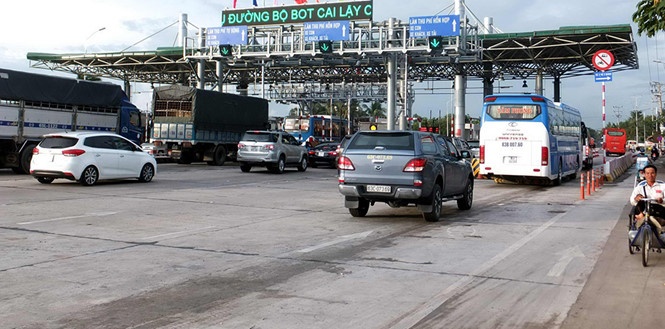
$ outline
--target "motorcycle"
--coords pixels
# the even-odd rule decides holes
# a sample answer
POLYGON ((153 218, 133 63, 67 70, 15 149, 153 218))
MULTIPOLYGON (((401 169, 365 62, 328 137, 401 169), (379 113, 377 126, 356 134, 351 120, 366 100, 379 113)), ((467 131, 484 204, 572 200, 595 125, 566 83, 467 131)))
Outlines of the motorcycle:
POLYGON ((629 253, 633 254, 641 251, 642 257, 642 264, 645 268, 648 266, 649 254, 652 250, 660 253, 665 246, 665 233, 660 233, 662 229, 661 225, 655 217, 649 215, 651 202, 656 201, 655 199, 644 198, 646 209, 643 214, 645 219, 641 220, 636 219, 634 215, 630 215, 629 226, 629 253))

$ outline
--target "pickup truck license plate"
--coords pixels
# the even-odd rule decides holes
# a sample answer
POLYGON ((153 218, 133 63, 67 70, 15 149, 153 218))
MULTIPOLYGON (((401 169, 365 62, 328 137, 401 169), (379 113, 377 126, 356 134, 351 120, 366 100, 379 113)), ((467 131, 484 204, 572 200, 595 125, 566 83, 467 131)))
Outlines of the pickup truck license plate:
POLYGON ((367 185, 366 187, 366 191, 368 192, 385 193, 389 193, 391 192, 391 188, 390 186, 376 185, 367 185))

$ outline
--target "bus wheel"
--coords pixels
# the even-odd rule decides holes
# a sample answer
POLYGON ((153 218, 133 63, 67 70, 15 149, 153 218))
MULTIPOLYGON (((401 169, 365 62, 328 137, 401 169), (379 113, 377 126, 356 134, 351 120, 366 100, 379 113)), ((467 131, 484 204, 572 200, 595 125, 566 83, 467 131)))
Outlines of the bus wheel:
POLYGON ((556 186, 557 186, 561 185, 562 181, 562 165, 561 161, 559 161, 558 168, 557 178, 553 181, 553 185, 556 186))

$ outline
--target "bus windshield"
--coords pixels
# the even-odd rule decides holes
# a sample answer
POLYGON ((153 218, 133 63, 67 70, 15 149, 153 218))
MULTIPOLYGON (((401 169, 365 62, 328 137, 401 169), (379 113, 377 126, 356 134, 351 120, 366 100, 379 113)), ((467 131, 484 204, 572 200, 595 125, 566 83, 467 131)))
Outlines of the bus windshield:
POLYGON ((541 114, 541 110, 540 105, 532 104, 528 105, 512 104, 493 104, 487 106, 487 115, 496 120, 531 120, 535 118, 541 114))

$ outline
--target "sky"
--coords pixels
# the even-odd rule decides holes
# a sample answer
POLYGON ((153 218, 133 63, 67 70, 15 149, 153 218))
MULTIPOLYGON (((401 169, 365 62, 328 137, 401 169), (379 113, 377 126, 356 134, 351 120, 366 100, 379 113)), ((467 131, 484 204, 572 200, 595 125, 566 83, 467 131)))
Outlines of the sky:
MULTIPOLYGON (((115 52, 126 50, 153 50, 159 47, 175 46, 178 32, 177 22, 183 13, 187 14, 190 23, 189 36, 194 37, 198 27, 215 27, 221 25, 221 11, 233 7, 233 0, 64 0, 60 1, 42 0, 25 0, 2 4, 3 15, 0 21, 0 67, 44 74, 63 75, 63 73, 31 68, 26 56, 28 52, 60 53, 115 52)), ((653 62, 657 60, 665 61, 665 33, 661 32, 652 38, 637 35, 637 29, 631 18, 638 0, 608 0, 602 1, 552 0, 465 0, 466 6, 477 18, 492 17, 496 28, 505 33, 554 30, 564 26, 631 24, 638 51, 639 70, 616 72, 606 87, 606 124, 625 120, 635 108, 649 115, 655 114, 656 106, 650 90, 650 80, 665 83, 665 64, 653 62)), ((562 79, 561 94, 562 102, 581 110, 583 118, 591 128, 598 129, 602 127, 601 83, 595 83, 593 75, 562 79)), ((407 22, 409 17, 453 14, 453 1, 403 0, 374 0, 374 22, 381 22, 393 17, 407 22)), ((426 95, 420 90, 416 95, 413 112, 425 117, 443 115, 451 107, 450 95, 426 95)), ((470 81, 466 101, 466 113, 478 118, 482 105, 482 94, 478 90, 482 83, 470 81)), ((150 87, 137 83, 133 88, 131 98, 138 107, 144 109, 149 105, 150 87)), ((502 81, 503 92, 532 92, 536 81, 532 79, 527 82, 531 89, 523 90, 521 81, 502 81)), ((281 116, 288 114, 289 107, 271 102, 270 115, 281 116)), ((544 95, 553 99, 553 83, 546 77, 544 95)), ((252 0, 237 0, 238 8, 252 7, 252 0)), ((259 6, 272 6, 275 0, 258 0, 259 6)), ((441 81, 432 87, 450 87, 450 81, 441 81)), ((278 4, 294 4, 293 0, 277 0, 278 4)), ((474 18, 469 15, 470 23, 476 23, 474 18)))

